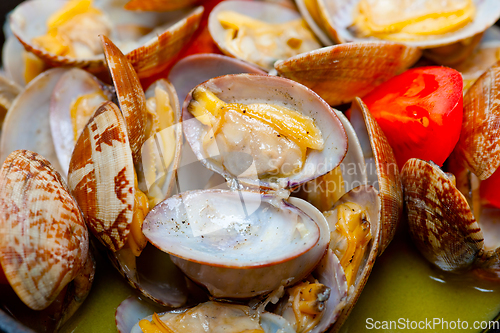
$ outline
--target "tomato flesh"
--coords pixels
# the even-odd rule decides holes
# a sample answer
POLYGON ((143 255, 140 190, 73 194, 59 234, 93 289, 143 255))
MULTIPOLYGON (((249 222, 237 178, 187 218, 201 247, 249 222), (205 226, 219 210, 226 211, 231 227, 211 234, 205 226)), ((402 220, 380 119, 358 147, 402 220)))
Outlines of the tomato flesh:
POLYGON ((463 113, 463 83, 461 74, 456 70, 444 67, 432 66, 411 69, 387 81, 376 88, 362 99, 378 122, 392 147, 400 170, 408 159, 414 157, 433 162, 441 166, 452 151, 459 139, 463 113))

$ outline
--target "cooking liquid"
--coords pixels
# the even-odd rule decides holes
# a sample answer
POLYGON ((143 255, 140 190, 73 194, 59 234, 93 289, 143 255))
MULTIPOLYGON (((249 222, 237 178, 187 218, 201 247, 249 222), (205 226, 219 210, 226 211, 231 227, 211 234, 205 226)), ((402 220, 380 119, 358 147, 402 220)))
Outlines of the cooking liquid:
POLYGON ((423 258, 414 246, 406 231, 399 233, 381 257, 377 258, 374 267, 362 294, 353 310, 340 331, 341 333, 370 331, 383 332, 405 332, 412 331, 416 328, 419 332, 482 332, 482 328, 472 329, 476 321, 491 321, 500 311, 500 284, 489 281, 480 280, 471 273, 458 275, 444 272, 434 267, 423 258), (468 325, 468 329, 461 329, 464 325, 468 325))
MULTIPOLYGON (((405 332, 412 331, 408 326, 404 328, 395 326, 391 329, 381 329, 384 322, 394 321, 398 325, 398 320, 406 325, 417 324, 422 321, 423 332, 455 332, 460 330, 452 329, 451 322, 467 322, 470 329, 466 332, 482 332, 481 328, 473 331, 472 326, 475 321, 491 321, 500 311, 500 284, 479 280, 470 274, 462 275, 448 274, 434 268, 418 253, 406 232, 400 232, 382 256, 378 258, 362 294, 351 314, 341 329, 341 333, 370 331, 383 332, 405 332), (431 322, 435 320, 448 321, 448 329, 439 325, 423 327, 426 320, 431 322)), ((95 281, 90 294, 87 299, 77 312, 62 329, 61 333, 117 332, 114 315, 117 307, 128 295, 138 295, 123 279, 114 268, 102 258, 98 258, 95 281)))

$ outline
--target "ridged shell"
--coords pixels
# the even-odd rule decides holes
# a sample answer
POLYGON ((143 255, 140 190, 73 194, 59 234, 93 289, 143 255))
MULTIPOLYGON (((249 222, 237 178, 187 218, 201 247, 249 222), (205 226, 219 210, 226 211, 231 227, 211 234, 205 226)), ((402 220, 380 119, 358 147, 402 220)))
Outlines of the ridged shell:
POLYGON ((146 111, 146 100, 145 95, 136 72, 132 66, 131 62, 127 59, 114 43, 109 40, 106 36, 101 36, 101 38, 106 59, 116 91, 121 111, 125 119, 127 132, 128 134, 133 157, 135 163, 140 161, 141 154, 141 149, 146 139, 146 124, 147 120, 146 111))
POLYGON ((110 102, 105 102, 95 112, 77 142, 70 163, 68 181, 69 188, 79 205, 90 229, 95 236, 112 251, 116 251, 123 247, 126 238, 129 233, 133 210, 135 190, 134 183, 134 171, 132 157, 125 122, 118 107, 110 102))
POLYGON ((382 130, 361 99, 357 98, 353 102, 351 109, 351 122, 358 136, 365 155, 365 161, 367 164, 368 184, 374 186, 380 193, 381 210, 380 229, 380 237, 379 255, 385 250, 393 238, 399 222, 402 216, 403 206, 403 193, 401 180, 399 170, 392 150, 382 130))
POLYGON ((497 62, 484 73, 469 89, 465 95, 463 103, 464 109, 462 127, 459 140, 455 148, 455 152, 457 156, 457 161, 468 168, 480 179, 486 179, 491 176, 500 165, 500 62, 497 62))
POLYGON ((19 149, 8 156, 0 171, 0 263, 12 287, 24 303, 32 309, 39 310, 46 308, 57 296, 66 285, 75 278, 87 260, 89 243, 87 229, 79 208, 59 174, 51 167, 50 162, 36 153, 19 149))
POLYGON ((483 246, 483 234, 478 223, 474 217, 465 198, 452 183, 448 177, 436 165, 417 159, 413 158, 406 162, 402 170, 402 175, 406 209, 408 213, 408 223, 412 237, 419 250, 430 262, 447 271, 456 271, 470 268, 483 246))
MULTIPOLYGON (((500 16, 500 7, 497 0, 474 0, 476 7, 476 11, 474 20, 462 28, 450 33, 440 35, 428 40, 418 41, 406 41, 405 44, 424 48, 429 48, 447 45, 473 36, 484 31, 495 23, 500 16)), ((317 0, 324 21, 324 25, 333 41, 337 43, 342 43, 367 40, 375 40, 375 38, 362 38, 358 37, 349 29, 353 23, 354 17, 353 13, 360 0, 317 0)))
POLYGON ((332 46, 301 54, 274 64, 279 75, 301 83, 317 93, 330 105, 338 105, 352 101, 356 97, 362 97, 374 88, 394 76, 401 73, 413 65, 420 57, 422 52, 417 48, 398 43, 382 42, 360 42, 332 46))
MULTIPOLYGON (((264 188, 292 188, 326 173, 340 164, 347 151, 347 137, 341 122, 326 102, 306 87, 287 79, 264 75, 241 74, 221 76, 207 81, 200 85, 206 87, 222 100, 228 103, 266 103, 288 107, 304 114, 315 120, 315 124, 321 131, 325 141, 324 150, 308 152, 304 165, 301 170, 288 177, 274 179, 270 177, 259 179, 254 179, 250 177, 239 177, 238 181, 242 184, 249 186, 260 186, 264 188)), ((202 145, 201 135, 206 130, 204 125, 194 118, 186 108, 193 97, 191 92, 184 102, 183 113, 183 128, 186 139, 200 161, 208 168, 222 175, 227 179, 236 179, 235 175, 230 174, 223 166, 208 156, 202 145)))

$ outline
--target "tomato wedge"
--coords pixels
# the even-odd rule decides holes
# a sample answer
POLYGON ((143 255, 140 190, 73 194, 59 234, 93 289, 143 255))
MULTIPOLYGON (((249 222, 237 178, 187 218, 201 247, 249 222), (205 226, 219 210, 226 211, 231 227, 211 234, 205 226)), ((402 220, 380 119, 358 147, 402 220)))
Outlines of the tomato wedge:
POLYGON ((408 159, 414 157, 433 162, 441 166, 454 148, 459 138, 463 114, 463 82, 461 74, 452 68, 433 66, 411 69, 387 81, 376 88, 362 99, 378 122, 387 137, 389 143, 393 149, 400 170, 408 159))

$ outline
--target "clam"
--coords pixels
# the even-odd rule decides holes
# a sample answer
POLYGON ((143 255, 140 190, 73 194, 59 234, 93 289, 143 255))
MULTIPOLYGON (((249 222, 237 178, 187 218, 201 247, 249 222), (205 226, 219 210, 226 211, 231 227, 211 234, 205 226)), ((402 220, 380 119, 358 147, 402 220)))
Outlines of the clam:
MULTIPOLYGON (((307 149, 305 155, 297 160, 288 160, 278 154, 271 153, 254 160, 252 156, 256 156, 259 151, 243 145, 241 152, 237 146, 231 151, 229 146, 225 147, 207 146, 204 140, 210 137, 211 127, 205 125, 188 110, 189 103, 196 106, 196 89, 192 91, 184 103, 183 120, 183 126, 186 139, 201 162, 207 167, 222 175, 227 179, 237 179, 241 184, 249 186, 260 186, 266 188, 292 188, 306 181, 327 173, 341 162, 347 150, 347 142, 345 132, 339 119, 325 102, 304 86, 286 79, 263 75, 240 74, 223 76, 209 80, 197 87, 198 91, 205 91, 214 92, 217 98, 226 103, 241 103, 243 109, 241 114, 246 114, 245 105, 256 103, 267 103, 282 107, 286 107, 297 113, 290 113, 314 123, 321 134, 324 141, 324 149, 307 149), (290 173, 285 176, 284 172, 290 173), (278 163, 273 167, 274 162, 278 163)), ((288 141, 283 142, 279 131, 272 134, 266 134, 279 139, 277 143, 282 145, 280 149, 284 148, 288 141)), ((256 131, 245 140, 255 140, 256 131)), ((309 134, 305 129, 303 134, 306 138, 309 134)), ((265 141, 261 142, 266 145, 265 141)))
POLYGON ((358 137, 365 159, 367 170, 368 185, 373 185, 380 195, 381 214, 380 221, 380 238, 379 255, 383 252, 389 244, 395 234, 397 226, 402 215, 403 207, 403 192, 400 174, 393 152, 382 130, 361 99, 356 98, 351 107, 350 121, 358 137))
POLYGON ((51 66, 73 66, 82 68, 95 73, 99 73, 105 70, 104 56, 101 47, 98 35, 109 35, 124 50, 140 77, 147 77, 159 72, 166 66, 168 59, 172 59, 188 41, 198 26, 203 10, 202 6, 192 10, 183 10, 166 13, 142 12, 131 12, 122 8, 123 3, 103 0, 95 2, 95 9, 88 9, 88 2, 82 1, 74 1, 65 7, 67 1, 57 0, 44 1, 36 0, 22 2, 12 13, 9 21, 12 32, 19 40, 27 51, 31 52, 51 66), (60 26, 68 36, 61 37, 53 34, 60 26), (60 44, 61 39, 68 38, 73 41, 70 45, 60 44), (87 27, 86 31, 81 27, 87 27))
POLYGON ((485 240, 481 220, 473 214, 465 197, 455 186, 448 176, 435 165, 418 159, 410 159, 402 169, 402 175, 405 192, 405 202, 408 212, 408 218, 411 235, 420 252, 432 263, 443 270, 458 272, 475 268, 481 271, 488 276, 498 278, 498 257, 496 253, 499 240, 492 239, 488 242, 485 240))
POLYGON ((5 118, 0 143, 0 160, 5 160, 10 153, 19 149, 27 149, 36 152, 51 161, 54 168, 62 175, 66 174, 63 168, 58 161, 57 155, 50 130, 50 117, 49 115, 51 94, 58 81, 68 69, 57 68, 45 72, 29 84, 13 103, 5 118))
POLYGON ((284 6, 267 2, 227 1, 217 5, 210 13, 208 27, 212 37, 223 53, 248 61, 268 71, 272 69, 275 61, 288 58, 295 55, 316 49, 321 46, 312 33, 308 28, 298 12, 284 6))
POLYGON ((422 53, 419 49, 399 43, 383 42, 357 42, 327 47, 298 55, 276 63, 275 67, 279 75, 293 80, 303 84, 317 93, 331 105, 338 105, 352 101, 356 97, 362 97, 374 88, 392 77, 401 73, 413 65, 420 57, 422 53))
POLYGON ((180 127, 172 125, 172 130, 165 129, 166 118, 173 117, 169 121, 179 122, 180 111, 175 92, 168 83, 160 81, 153 88, 155 97, 149 103, 139 84, 137 75, 126 58, 114 44, 103 36, 103 42, 107 59, 114 81, 121 109, 111 102, 106 102, 99 107, 91 118, 77 141, 70 163, 68 178, 69 186, 81 208, 91 231, 109 251, 109 257, 120 273, 126 277, 131 285, 137 288, 145 295, 162 304, 178 307, 187 301, 187 291, 183 277, 164 255, 147 244, 141 230, 142 221, 149 209, 150 201, 154 204, 168 196, 180 157, 180 127), (146 187, 146 193, 139 189, 137 170, 144 172, 142 185, 146 187), (163 165, 167 149, 172 152, 172 166, 163 165), (161 261, 164 269, 153 271, 147 268, 156 261, 161 261), (170 146, 157 150, 151 149, 157 144, 170 146), (164 104, 169 98, 173 99, 170 106, 164 104), (157 169, 158 163, 162 165, 161 169, 157 169))
POLYGON ((263 195, 254 191, 241 191, 205 190, 187 192, 171 197, 153 208, 144 221, 143 232, 150 242, 163 251, 170 253, 173 262, 190 278, 206 287, 214 297, 237 298, 246 298, 270 292, 282 285, 286 286, 295 283, 309 274, 319 262, 325 252, 329 238, 329 231, 322 214, 306 202, 297 198, 286 202, 272 195, 263 195))
POLYGON ((210 14, 209 27, 211 35, 224 53, 254 64, 272 73, 277 72, 279 76, 288 78, 305 85, 317 93, 331 105, 337 105, 352 101, 356 96, 361 97, 370 91, 376 86, 412 66, 422 56, 422 51, 417 48, 399 43, 379 42, 361 42, 322 48, 319 44, 305 43, 312 39, 297 26, 292 26, 290 22, 295 22, 300 15, 296 12, 278 5, 264 2, 245 2, 231 1, 219 3, 210 14), (270 47, 278 43, 274 36, 279 28, 266 28, 268 24, 281 25, 290 24, 288 35, 282 35, 283 41, 293 46, 295 41, 300 41, 301 47, 287 53, 277 53, 276 49, 282 50, 286 47, 270 47), (232 22, 223 14, 232 12, 248 17, 238 21, 249 21, 248 27, 236 20, 232 22), (266 43, 265 47, 256 47, 253 43, 266 43))
POLYGON ((494 24, 500 16, 500 10, 495 0, 478 1, 448 1, 444 3, 432 3, 431 1, 407 3, 392 1, 390 3, 360 0, 316 0, 324 27, 332 41, 339 43, 377 39, 387 39, 400 41, 406 44, 423 48, 433 48, 451 44, 468 38, 482 32, 494 24), (413 34, 413 30, 400 29, 413 19, 418 23, 425 14, 432 17, 439 17, 434 10, 438 13, 462 13, 456 17, 457 20, 451 23, 444 21, 437 23, 431 21, 427 27, 430 32, 418 32, 421 28, 413 28, 417 32, 413 34), (371 31, 372 36, 365 32, 366 28, 358 22, 381 29, 371 31), (358 16, 361 9, 367 17, 358 16), (389 32, 388 27, 395 27, 389 32), (399 33, 389 34, 395 30, 399 33), (364 7, 360 9, 360 2, 364 7))
MULTIPOLYGON (((367 281, 377 257, 384 249, 380 249, 383 239, 382 235, 383 227, 383 220, 381 200, 382 197, 375 188, 370 185, 361 185, 348 192, 338 200, 330 211, 324 213, 331 230, 335 230, 339 233, 339 228, 338 224, 342 217, 342 209, 354 210, 354 207, 361 207, 360 221, 356 228, 361 228, 356 231, 355 249, 353 253, 349 252, 342 252, 342 245, 336 244, 339 240, 338 236, 331 237, 329 251, 334 252, 338 256, 346 275, 348 288, 345 304, 339 311, 339 317, 329 323, 334 324, 333 329, 335 331, 339 329, 352 310, 367 281), (350 262, 346 267, 346 261, 350 262), (367 237, 369 233, 372 237, 367 237)), ((340 243, 345 242, 340 237, 340 243)), ((349 248, 355 244, 348 244, 349 248)), ((352 220, 347 223, 353 223, 352 220)))
POLYGON ((460 137, 454 152, 457 156, 457 162, 472 171, 479 179, 486 179, 490 177, 500 165, 500 141, 497 136, 497 129, 500 118, 500 109, 496 101, 497 96, 500 91, 500 83, 498 82, 500 75, 500 63, 496 62, 472 85, 464 96, 464 112, 461 132, 460 137))
MULTIPOLYGON (((47 159, 35 153, 25 150, 17 150, 10 154, 4 162, 0 171, 0 213, 0 264, 7 281, 24 304, 34 310, 44 310, 47 318, 38 318, 39 322, 28 320, 27 324, 40 330, 54 331, 59 328, 76 310, 88 294, 94 277, 95 264, 89 249, 88 232, 81 212, 63 180, 47 159)), ((2 299, 3 305, 8 308, 13 300, 2 299)), ((13 307, 14 314, 18 315, 13 307)))

